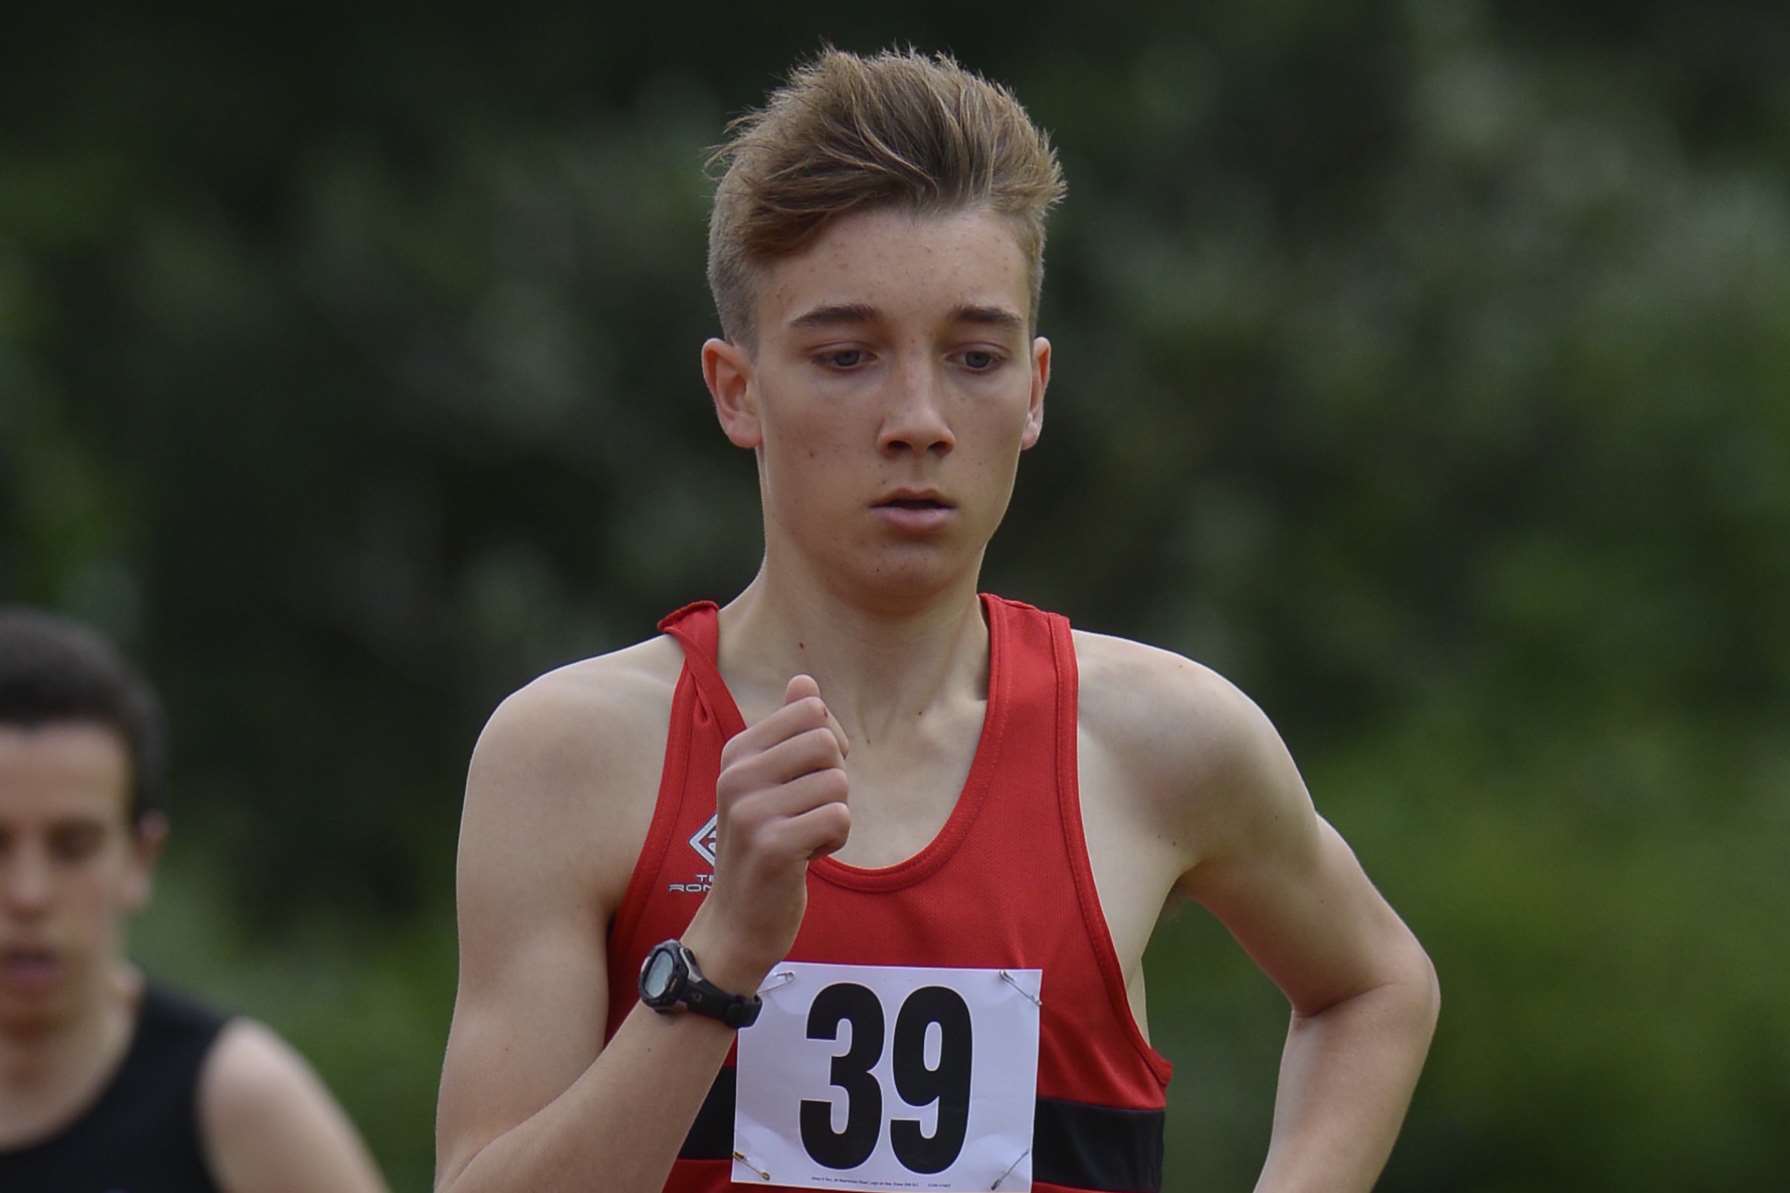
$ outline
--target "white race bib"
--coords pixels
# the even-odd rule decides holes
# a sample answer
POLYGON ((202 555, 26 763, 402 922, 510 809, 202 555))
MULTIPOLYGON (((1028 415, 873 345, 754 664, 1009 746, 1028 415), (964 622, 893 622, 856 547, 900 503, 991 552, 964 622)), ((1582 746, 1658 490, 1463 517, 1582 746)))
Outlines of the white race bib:
POLYGON ((1030 1189, 1040 1018, 1041 970, 955 969, 785 963, 775 966, 761 991, 764 1007, 755 1025, 738 1033, 733 1181, 876 1193, 888 1190, 1023 1192, 1030 1189))

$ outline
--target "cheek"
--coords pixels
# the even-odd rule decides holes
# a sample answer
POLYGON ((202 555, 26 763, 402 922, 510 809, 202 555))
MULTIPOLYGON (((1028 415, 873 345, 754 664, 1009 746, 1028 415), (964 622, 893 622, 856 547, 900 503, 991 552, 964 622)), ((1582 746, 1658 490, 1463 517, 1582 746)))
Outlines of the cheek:
POLYGON ((110 857, 91 864, 68 875, 65 889, 68 905, 82 914, 104 920, 138 911, 147 899, 149 888, 146 872, 135 860, 127 857, 110 857))
POLYGON ((54 914, 63 923, 73 939, 83 941, 90 947, 104 947, 116 934, 115 922, 124 912, 119 890, 102 875, 90 873, 69 873, 60 876, 56 893, 54 914))
POLYGON ((1023 449, 1027 426, 1027 414, 1024 406, 1012 401, 977 403, 966 408, 959 437, 959 448, 974 452, 983 462, 994 463, 1014 457, 1023 449))
POLYGON ((117 904, 122 911, 133 913, 141 910, 148 900, 151 888, 148 872, 134 861, 121 882, 117 894, 117 904))
POLYGON ((804 487, 829 484, 831 476, 849 451, 854 441, 873 434, 873 430, 855 426, 844 411, 819 410, 806 412, 798 417, 785 416, 774 425, 768 425, 765 446, 767 464, 772 471, 798 481, 804 487))

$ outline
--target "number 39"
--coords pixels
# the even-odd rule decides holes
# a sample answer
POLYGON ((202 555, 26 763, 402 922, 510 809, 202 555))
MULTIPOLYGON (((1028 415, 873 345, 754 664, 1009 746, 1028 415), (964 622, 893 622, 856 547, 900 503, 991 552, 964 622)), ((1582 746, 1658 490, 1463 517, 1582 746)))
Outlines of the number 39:
MULTIPOLYGON (((892 1071, 897 1094, 912 1109, 938 1102, 936 1128, 930 1137, 923 1134, 917 1117, 891 1117, 890 1143, 898 1161, 911 1172, 926 1174, 941 1172, 952 1164, 963 1149, 969 1116, 972 1046, 971 1016, 965 1001, 955 992, 939 985, 917 988, 904 1000, 897 1015, 892 1044, 892 1071), (935 1023, 941 1031, 937 1068, 925 1067, 926 1030, 935 1023)), ((816 1162, 836 1170, 857 1167, 870 1157, 879 1141, 883 1119, 883 1090, 872 1070, 881 1056, 885 1034, 884 1009, 875 994, 865 986, 843 982, 823 988, 812 1003, 806 1023, 809 1039, 838 1041, 841 1023, 850 1023, 850 1047, 831 1061, 830 1082, 847 1093, 847 1117, 843 1131, 832 1130, 832 1102, 803 1098, 800 1108, 800 1128, 803 1145, 816 1162)))

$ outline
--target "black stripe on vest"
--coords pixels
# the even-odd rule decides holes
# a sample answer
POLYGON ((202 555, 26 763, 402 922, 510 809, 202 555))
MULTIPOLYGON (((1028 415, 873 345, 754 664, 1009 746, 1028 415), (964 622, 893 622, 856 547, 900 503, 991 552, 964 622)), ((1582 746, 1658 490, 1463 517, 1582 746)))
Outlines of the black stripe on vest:
MULTIPOLYGON (((1033 1181, 1113 1193, 1157 1193, 1161 1189, 1165 1114, 1161 1111, 1120 1109, 1061 1099, 1038 1097, 1035 1111, 1033 1181)), ((711 1087, 679 1152, 681 1160, 731 1160, 736 1089, 734 1068, 723 1067, 711 1087)))

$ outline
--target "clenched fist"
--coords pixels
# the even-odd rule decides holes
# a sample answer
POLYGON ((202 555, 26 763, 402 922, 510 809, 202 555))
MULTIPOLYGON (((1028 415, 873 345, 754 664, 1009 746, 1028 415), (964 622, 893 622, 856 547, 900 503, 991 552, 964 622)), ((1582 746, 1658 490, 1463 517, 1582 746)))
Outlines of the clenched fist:
POLYGON ((683 938, 710 980, 729 992, 751 994, 771 967, 788 954, 806 909, 806 875, 809 861, 844 846, 851 828, 845 760, 850 742, 820 697, 817 683, 805 674, 790 679, 781 708, 733 737, 723 749, 717 786, 718 842, 713 885, 683 938))

